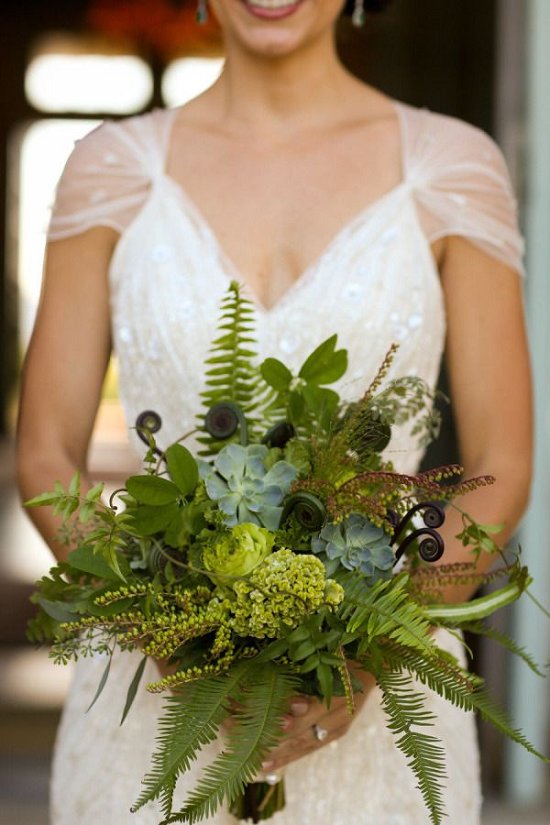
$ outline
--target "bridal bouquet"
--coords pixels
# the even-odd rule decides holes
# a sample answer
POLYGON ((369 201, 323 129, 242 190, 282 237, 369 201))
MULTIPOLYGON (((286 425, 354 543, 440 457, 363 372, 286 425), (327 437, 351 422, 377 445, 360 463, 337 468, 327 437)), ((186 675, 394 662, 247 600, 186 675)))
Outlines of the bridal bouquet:
MULTIPOLYGON (((433 720, 416 685, 419 681, 463 709, 474 710, 528 750, 534 749, 487 696, 483 682, 436 645, 432 631, 439 627, 492 635, 484 620, 496 610, 518 598, 530 583, 529 573, 516 557, 484 577, 476 573, 475 558, 482 552, 500 553, 487 528, 462 512, 463 530, 457 538, 472 549, 472 563, 445 565, 439 561, 445 548, 438 530, 455 498, 493 480, 489 477, 461 480, 461 467, 447 466, 410 476, 396 472, 385 454, 395 427, 409 426, 412 436, 426 442, 436 434, 438 421, 432 392, 418 377, 386 378, 395 353, 392 348, 362 398, 346 405, 328 385, 344 376, 348 357, 333 335, 314 350, 296 374, 275 357, 256 364, 252 309, 233 282, 223 302, 218 334, 207 362, 204 407, 195 430, 161 450, 155 437, 163 422, 155 411, 143 411, 135 426, 146 447, 143 473, 132 476, 105 502, 102 483, 81 494, 79 477, 27 502, 27 506, 50 506, 64 518, 60 538, 73 550, 39 582, 33 600, 39 609, 28 630, 32 642, 52 642, 51 657, 59 664, 97 653, 140 651, 143 656, 127 692, 123 721, 137 693, 147 656, 168 662, 173 671, 146 688, 167 694, 152 762, 133 810, 160 798, 163 823, 202 821, 224 802, 239 819, 265 820, 284 805, 284 782, 260 775, 261 763, 283 735, 281 720, 294 693, 314 695, 329 707, 333 696, 345 696, 350 715, 360 686, 357 668, 376 677, 389 726, 415 775, 433 825, 444 817, 441 789, 445 753, 436 738, 425 731, 433 720), (223 731, 224 745, 178 811, 172 799, 178 777, 187 771, 202 747, 216 740, 230 714, 238 723, 223 731), (442 604, 441 590, 454 583, 478 584, 503 577, 497 590, 461 605, 442 604), (201 446, 196 456, 182 442, 193 434, 201 446)), ((95 698, 107 682, 109 661, 95 698)), ((509 647, 537 666, 510 640, 509 647)))

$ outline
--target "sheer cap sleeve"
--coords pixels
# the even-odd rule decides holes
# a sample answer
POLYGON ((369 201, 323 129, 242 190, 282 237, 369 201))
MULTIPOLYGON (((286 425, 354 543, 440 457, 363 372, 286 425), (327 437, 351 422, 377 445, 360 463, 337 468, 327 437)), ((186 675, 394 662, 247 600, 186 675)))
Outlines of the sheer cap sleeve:
POLYGON ((523 275, 524 242, 518 223, 518 209, 506 162, 500 148, 492 138, 482 130, 462 120, 426 110, 405 106, 406 117, 405 152, 406 171, 412 185, 421 225, 430 244, 444 236, 456 235, 463 236, 487 253, 523 275))
POLYGON ((57 185, 47 236, 47 240, 57 240, 79 234, 95 226, 108 226, 122 233, 141 209, 155 176, 164 172, 164 149, 168 134, 165 113, 159 111, 118 121, 106 121, 76 143, 57 185))

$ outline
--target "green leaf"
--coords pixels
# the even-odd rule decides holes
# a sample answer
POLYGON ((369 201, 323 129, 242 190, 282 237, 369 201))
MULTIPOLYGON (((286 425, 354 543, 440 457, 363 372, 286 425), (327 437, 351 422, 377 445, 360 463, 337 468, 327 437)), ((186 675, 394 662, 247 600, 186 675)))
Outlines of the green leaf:
POLYGON ((317 347, 306 360, 299 371, 299 376, 309 383, 318 385, 332 383, 342 377, 347 369, 347 350, 344 349, 335 351, 335 347, 337 342, 337 335, 333 335, 317 347))
POLYGON ((139 685, 141 681, 147 660, 147 656, 144 656, 139 664, 128 690, 125 704, 120 723, 121 726, 126 718, 136 696, 139 685))
POLYGON ((287 638, 289 643, 294 644, 303 641, 310 638, 311 632, 308 626, 301 625, 291 632, 287 638))
POLYGON ((46 506, 54 504, 59 498, 60 494, 57 492, 44 492, 30 499, 25 501, 23 505, 25 507, 29 507, 46 506))
POLYGON ((310 672, 316 669, 320 663, 320 657, 318 653, 314 653, 306 659, 303 665, 300 666, 299 671, 302 675, 310 672))
POLYGON ((166 462, 171 479, 179 489, 182 495, 187 496, 191 494, 196 488, 199 478, 199 474, 197 464, 194 458, 188 449, 182 445, 177 443, 169 446, 165 453, 166 462))
POLYGON ((168 504, 160 506, 143 505, 131 510, 131 527, 142 536, 149 536, 160 531, 165 530, 168 526, 179 513, 179 508, 176 502, 172 502, 168 504))
POLYGON ((104 488, 104 482, 99 482, 91 488, 87 492, 85 496, 85 501, 90 502, 95 502, 99 501, 103 492, 104 488))
POLYGON ((71 622, 77 619, 76 611, 71 609, 70 605, 62 602, 56 602, 40 597, 35 600, 47 614, 58 622, 71 622))
POLYGON ((321 692, 326 701, 327 707, 330 707, 333 691, 333 674, 332 669, 328 664, 320 663, 316 669, 316 674, 321 692))
POLYGON ((164 505, 174 502, 179 498, 181 494, 177 486, 172 481, 157 476, 149 475, 138 476, 128 478, 125 486, 129 493, 138 501, 146 504, 155 506, 164 505))
POLYGON ((271 643, 266 646, 255 659, 256 662, 262 662, 276 659, 286 653, 288 649, 288 639, 282 638, 271 643))
POLYGON ((313 385, 308 385, 301 390, 307 405, 311 412, 322 421, 323 425, 328 425, 335 415, 339 401, 339 395, 334 391, 326 388, 313 385))
MULTIPOLYGON (((72 551, 68 556, 67 561, 76 570, 87 573, 100 579, 115 580, 119 578, 104 558, 96 553, 94 553, 93 547, 87 545, 83 545, 72 551)), ((130 574, 130 569, 125 559, 119 556, 119 564, 121 571, 125 574, 130 574)))
POLYGON ((71 496, 79 497, 80 493, 80 473, 78 470, 73 476, 70 482, 68 491, 71 496))
POLYGON ((92 501, 86 501, 81 504, 79 510, 78 519, 81 524, 87 524, 95 513, 96 503, 92 501))
POLYGON ((289 394, 288 410, 290 421, 294 424, 300 424, 305 408, 305 401, 303 396, 299 391, 295 390, 289 394))
POLYGON ((343 663, 342 657, 337 656, 336 654, 325 652, 320 652, 320 659, 323 664, 329 665, 335 667, 341 667, 343 663))
POLYGON ((109 657, 107 664, 102 676, 95 695, 92 701, 85 712, 88 713, 94 705, 99 698, 104 689, 107 682, 109 676, 112 659, 112 653, 109 657))
MULTIPOLYGON (((130 608, 135 602, 135 597, 130 596, 124 599, 120 599, 106 605, 98 605, 90 600, 86 607, 85 612, 89 613, 90 615, 102 618, 114 616, 124 612, 130 608)), ((112 585, 106 589, 112 589, 112 585)))
POLYGON ((294 661, 301 661, 316 652, 316 645, 309 639, 292 646, 289 651, 290 658, 294 661))
POLYGON ((266 382, 277 391, 282 391, 288 389, 293 377, 289 369, 280 360, 273 358, 266 358, 260 366, 260 370, 263 377, 266 382))
POLYGON ((458 626, 464 622, 473 622, 488 617, 500 609, 514 602, 521 596, 530 579, 525 580, 512 582, 486 595, 473 599, 466 603, 452 604, 441 604, 427 605, 424 609, 425 614, 431 619, 449 626, 458 626))

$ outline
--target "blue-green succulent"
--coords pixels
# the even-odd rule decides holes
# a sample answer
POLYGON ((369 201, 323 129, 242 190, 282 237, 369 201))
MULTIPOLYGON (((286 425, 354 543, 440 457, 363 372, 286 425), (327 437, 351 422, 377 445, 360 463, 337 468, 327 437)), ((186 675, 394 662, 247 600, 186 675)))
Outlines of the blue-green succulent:
POLYGON ((312 551, 317 554, 325 554, 328 560, 327 567, 330 573, 334 572, 340 563, 347 570, 360 570, 371 583, 381 578, 388 578, 391 574, 395 559, 394 552, 390 546, 387 534, 381 528, 374 526, 364 515, 353 513, 339 523, 327 523, 317 536, 312 538, 312 551))
POLYGON ((283 460, 277 461, 267 470, 264 462, 268 456, 269 450, 265 445, 256 444, 243 446, 232 443, 221 449, 212 465, 201 461, 200 468, 209 498, 217 502, 219 509, 224 515, 224 523, 230 526, 245 522, 262 525, 271 531, 278 528, 282 512, 282 503, 298 473, 297 469, 291 464, 283 460))

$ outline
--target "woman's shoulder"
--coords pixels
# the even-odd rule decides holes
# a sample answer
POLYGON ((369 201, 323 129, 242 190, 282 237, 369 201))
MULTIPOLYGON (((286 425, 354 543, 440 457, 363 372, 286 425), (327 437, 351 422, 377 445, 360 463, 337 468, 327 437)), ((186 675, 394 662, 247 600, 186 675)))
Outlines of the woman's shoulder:
POLYGON ((492 256, 522 273, 523 240, 519 227, 517 201, 503 152, 494 138, 481 128, 460 118, 423 108, 400 104, 404 122, 404 153, 408 178, 415 200, 421 225, 430 244, 442 237, 454 235, 463 236, 492 256))
POLYGON ((152 163, 151 173, 154 171, 155 161, 163 165, 164 154, 173 116, 173 109, 155 109, 145 113, 114 119, 106 119, 75 143, 71 159, 73 163, 91 163, 95 166, 114 168, 118 166, 131 167, 140 172, 146 172, 152 163))
POLYGON ((68 158, 57 185, 48 235, 51 240, 77 234, 95 225, 109 226, 122 233, 146 202, 153 180, 164 173, 166 144, 172 115, 171 110, 158 110, 116 120, 105 120, 77 142, 68 158))
POLYGON ((442 175, 459 175, 467 171, 478 175, 497 174, 507 180, 508 174, 507 165, 502 151, 495 138, 482 128, 462 118, 433 110, 427 107, 419 107, 396 101, 406 124, 404 135, 405 148, 409 166, 426 175, 429 181, 442 175))

